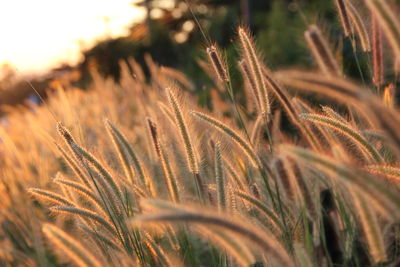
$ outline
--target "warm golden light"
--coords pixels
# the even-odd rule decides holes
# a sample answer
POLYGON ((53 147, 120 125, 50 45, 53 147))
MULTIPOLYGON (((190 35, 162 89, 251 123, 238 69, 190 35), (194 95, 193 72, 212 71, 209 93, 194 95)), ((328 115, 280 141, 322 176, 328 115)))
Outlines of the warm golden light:
POLYGON ((144 10, 132 5, 137 0, 73 0, 65 1, 43 0, 11 0, 9 1, 0 1, 0 64, 7 62, 18 68, 22 72, 28 72, 39 73, 63 63, 77 63, 80 58, 80 50, 91 46, 98 40, 110 36, 119 36, 127 33, 128 27, 135 21, 141 20, 144 16, 144 10))

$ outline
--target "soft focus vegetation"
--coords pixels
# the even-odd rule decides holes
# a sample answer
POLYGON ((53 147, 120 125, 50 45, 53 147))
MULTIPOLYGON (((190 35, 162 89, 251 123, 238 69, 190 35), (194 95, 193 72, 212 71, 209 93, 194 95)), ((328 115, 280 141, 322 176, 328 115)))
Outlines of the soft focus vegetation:
MULTIPOLYGON (((144 55, 145 69, 133 58, 119 62, 120 76, 117 82, 113 77, 103 78, 101 62, 89 69, 92 81, 86 91, 53 80, 54 90, 43 105, 11 109, 0 129, 0 172, 0 265, 12 266, 330 266, 398 266, 400 258, 400 116, 396 99, 397 74, 400 57, 400 23, 396 15, 399 8, 390 1, 370 0, 359 2, 335 0, 337 19, 341 29, 331 38, 342 44, 333 49, 323 27, 311 23, 300 35, 305 37, 298 46, 285 46, 280 50, 274 40, 269 40, 268 47, 282 56, 283 66, 293 63, 293 69, 271 70, 279 62, 266 63, 246 26, 236 28, 235 57, 219 46, 206 40, 202 58, 209 60, 185 59, 204 70, 193 79, 207 75, 211 82, 195 81, 176 69, 159 65, 149 54, 144 55), (293 55, 307 47, 315 66, 308 69, 298 67, 303 61, 293 55), (347 61, 346 54, 349 48, 353 57, 347 61), (232 62, 233 71, 226 62, 232 62)), ((298 18, 284 19, 285 8, 276 0, 270 20, 282 20, 275 28, 257 29, 278 39, 285 35, 299 38, 298 30, 284 27, 298 18)))

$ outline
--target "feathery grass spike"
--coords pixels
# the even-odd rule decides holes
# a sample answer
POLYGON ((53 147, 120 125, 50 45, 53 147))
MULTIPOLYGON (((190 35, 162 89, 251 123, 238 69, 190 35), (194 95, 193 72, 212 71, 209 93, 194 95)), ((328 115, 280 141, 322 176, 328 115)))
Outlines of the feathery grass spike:
POLYGON ((365 151, 378 163, 383 162, 383 158, 379 153, 368 140, 367 140, 359 133, 348 125, 336 119, 321 115, 317 114, 308 114, 304 113, 300 116, 307 120, 325 125, 337 131, 346 135, 359 144, 361 148, 365 151))
POLYGON ((72 202, 64 197, 51 191, 35 188, 31 188, 27 191, 37 198, 47 200, 58 204, 74 206, 73 202, 72 202))
POLYGON ((270 103, 267 89, 263 75, 262 66, 261 64, 252 40, 249 34, 243 27, 239 27, 238 30, 239 39, 241 46, 245 64, 249 69, 249 73, 256 89, 255 90, 256 94, 259 98, 261 113, 264 116, 268 116, 270 113, 270 103))
POLYGON ((198 163, 196 157, 196 153, 192 144, 187 124, 184 117, 183 113, 177 98, 170 88, 166 88, 167 95, 174 115, 176 124, 178 127, 184 146, 187 158, 188 165, 191 172, 195 174, 199 174, 199 168, 198 163))
POLYGON ((143 185, 147 185, 147 182, 144 170, 138 156, 129 143, 125 136, 109 121, 107 121, 107 123, 110 128, 115 136, 116 136, 118 140, 127 152, 129 154, 130 158, 132 161, 135 172, 135 173, 139 178, 139 179, 142 184, 143 185))
POLYGON ((221 56, 216 46, 213 45, 207 48, 207 53, 210 61, 216 73, 219 80, 223 82, 225 82, 229 81, 229 77, 226 69, 225 64, 221 58, 221 56))
POLYGON ((173 172, 171 164, 169 161, 168 155, 161 143, 158 135, 157 126, 149 117, 147 120, 149 126, 154 147, 159 158, 160 159, 165 178, 167 184, 170 197, 172 201, 176 203, 180 201, 179 193, 178 184, 177 180, 173 172))

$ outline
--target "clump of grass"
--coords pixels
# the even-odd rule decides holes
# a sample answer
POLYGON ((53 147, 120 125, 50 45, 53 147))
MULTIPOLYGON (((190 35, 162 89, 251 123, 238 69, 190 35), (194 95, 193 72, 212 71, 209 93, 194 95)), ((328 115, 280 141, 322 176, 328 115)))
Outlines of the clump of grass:
MULTIPOLYGON (((400 116, 395 97, 395 80, 378 68, 367 66, 372 76, 362 81, 350 81, 340 68, 316 25, 312 25, 305 35, 322 73, 299 70, 272 71, 265 66, 249 32, 242 27, 238 27, 239 66, 245 82, 243 89, 230 74, 225 61, 216 45, 209 45, 207 53, 218 79, 214 80, 220 91, 213 90, 213 111, 206 111, 196 105, 196 92, 189 80, 177 70, 158 66, 149 56, 144 56, 151 77, 146 76, 139 64, 132 59, 121 65, 122 71, 120 84, 104 80, 94 73, 94 88, 83 93, 74 89, 60 92, 49 98, 48 105, 62 122, 57 123, 58 140, 46 107, 38 107, 34 112, 14 113, 8 117, 9 125, 0 128, 2 178, 0 182, 0 264, 19 265, 57 266, 62 264, 86 266, 240 266, 259 265, 288 266, 344 266, 397 265, 399 256, 400 188, 400 116), (233 91, 245 91, 247 105, 243 108, 234 96, 233 91), (180 86, 187 88, 187 103, 179 97, 180 86), (383 92, 368 89, 390 84, 383 92), (298 92, 313 93, 311 98, 298 92)), ((361 53, 371 61, 379 49, 373 33, 372 50, 366 28, 367 21, 371 16, 386 37, 379 40, 384 47, 388 40, 392 47, 388 54, 396 56, 398 20, 386 1, 366 0, 369 13, 365 14, 350 0, 335 0, 345 34, 352 41, 359 40, 362 51, 354 51, 357 58, 361 53)), ((380 57, 385 67, 388 58, 380 57)))

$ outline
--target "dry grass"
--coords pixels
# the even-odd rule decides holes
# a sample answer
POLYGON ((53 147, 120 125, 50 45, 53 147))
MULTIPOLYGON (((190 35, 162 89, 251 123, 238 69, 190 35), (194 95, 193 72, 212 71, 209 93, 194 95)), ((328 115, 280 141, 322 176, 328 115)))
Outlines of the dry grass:
MULTIPOLYGON (((67 263, 82 266, 246 266, 256 263, 274 266, 369 266, 377 264, 395 266, 400 259, 400 115, 395 99, 395 81, 383 80, 382 69, 371 70, 370 87, 348 80, 316 25, 305 34, 321 71, 286 71, 272 72, 265 67, 248 31, 238 28, 238 42, 243 57, 239 60, 245 84, 232 84, 227 66, 214 46, 209 49, 210 65, 220 77, 218 100, 211 111, 199 107, 190 81, 179 71, 158 66, 149 57, 145 58, 152 74, 151 82, 147 83, 142 70, 134 60, 120 64, 123 70, 121 84, 105 80, 95 73, 92 89, 86 92, 72 88, 58 89, 46 104, 33 110, 15 110, 0 129, 1 176, 0 183, 0 266, 53 266, 67 263), (321 106, 308 104, 307 99, 292 96, 297 90, 315 95, 334 104, 321 106), (253 97, 247 109, 236 102, 234 93, 253 97), (280 116, 287 116, 294 127, 282 127, 280 116), (382 96, 374 86, 391 84, 382 96), (221 110, 229 108, 231 116, 223 116, 221 110)), ((367 36, 362 17, 350 2, 337 0, 337 5, 347 38, 358 36, 354 47, 360 54, 369 51, 369 40, 377 36, 367 36)), ((398 20, 385 1, 367 0, 367 6, 375 21, 393 50, 394 60, 399 51, 398 20)))

